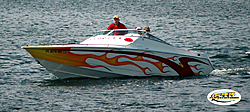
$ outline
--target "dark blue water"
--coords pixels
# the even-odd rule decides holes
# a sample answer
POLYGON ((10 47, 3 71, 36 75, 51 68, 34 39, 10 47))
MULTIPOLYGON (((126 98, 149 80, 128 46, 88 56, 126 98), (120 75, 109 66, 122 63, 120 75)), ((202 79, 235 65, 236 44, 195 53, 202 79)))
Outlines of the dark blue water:
POLYGON ((8 0, 1 0, 0 3, 0 72, 0 111, 250 111, 250 57, 244 53, 250 50, 250 2, 247 0, 161 0, 137 0, 127 1, 105 0, 8 0), (116 14, 120 16, 122 22, 129 28, 150 26, 152 34, 178 47, 190 49, 198 52, 207 53, 210 57, 215 70, 208 76, 182 77, 163 77, 141 78, 117 79, 102 79, 98 80, 90 79, 60 80, 37 63, 21 46, 28 45, 50 44, 57 43, 78 43, 94 34, 97 30, 104 30, 113 21, 112 18, 116 14), (220 106, 210 103, 206 97, 208 93, 217 89, 233 89, 241 94, 242 99, 239 103, 229 106, 220 106))

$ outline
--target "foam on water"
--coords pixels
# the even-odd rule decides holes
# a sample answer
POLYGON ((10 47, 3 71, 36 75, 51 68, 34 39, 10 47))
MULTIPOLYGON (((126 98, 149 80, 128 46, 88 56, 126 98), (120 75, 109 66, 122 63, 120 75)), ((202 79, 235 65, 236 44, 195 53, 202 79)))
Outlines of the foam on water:
POLYGON ((250 74, 249 70, 250 72, 250 69, 244 68, 237 68, 233 69, 223 69, 221 70, 217 69, 213 70, 210 74, 215 75, 225 75, 232 74, 237 75, 246 73, 245 74, 245 75, 250 75, 249 72, 250 74))

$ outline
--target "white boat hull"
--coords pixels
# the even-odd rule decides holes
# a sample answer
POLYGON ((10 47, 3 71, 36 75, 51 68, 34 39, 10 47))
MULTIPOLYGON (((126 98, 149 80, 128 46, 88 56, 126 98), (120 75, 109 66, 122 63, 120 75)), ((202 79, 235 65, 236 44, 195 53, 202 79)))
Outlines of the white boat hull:
POLYGON ((206 58, 199 56, 191 56, 180 54, 174 54, 166 52, 148 51, 139 50, 126 48, 121 49, 107 48, 80 47, 74 48, 63 47, 59 48, 42 48, 38 49, 36 48, 26 49, 39 63, 52 73, 61 79, 72 78, 80 78, 78 77, 87 78, 102 78, 125 77, 129 76, 131 77, 138 76, 136 77, 153 76, 179 76, 202 75, 208 75, 213 69, 210 61, 206 58))
POLYGON ((90 78, 105 78, 133 76, 141 77, 150 76, 181 76, 204 75, 208 75, 213 69, 213 68, 207 55, 189 51, 190 50, 181 49, 177 48, 170 44, 144 31, 140 31, 132 29, 129 30, 125 29, 117 29, 119 30, 102 31, 78 44, 50 45, 30 46, 26 46, 22 47, 32 55, 37 61, 51 72, 57 76, 62 79, 69 78, 87 77, 90 78))
POLYGON ((63 64, 53 62, 45 60, 40 59, 36 59, 40 64, 53 74, 61 79, 76 78, 111 78, 122 77, 126 77, 119 74, 110 73, 101 71, 97 71, 86 68, 81 67, 77 67, 63 64))

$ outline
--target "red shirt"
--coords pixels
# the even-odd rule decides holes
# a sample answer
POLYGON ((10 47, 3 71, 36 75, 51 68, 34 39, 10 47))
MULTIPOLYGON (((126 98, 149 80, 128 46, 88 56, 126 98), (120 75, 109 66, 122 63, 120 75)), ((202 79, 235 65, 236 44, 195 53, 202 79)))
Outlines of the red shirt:
POLYGON ((117 26, 113 23, 109 25, 108 29, 107 27, 108 30, 121 29, 127 29, 125 25, 119 22, 117 26))

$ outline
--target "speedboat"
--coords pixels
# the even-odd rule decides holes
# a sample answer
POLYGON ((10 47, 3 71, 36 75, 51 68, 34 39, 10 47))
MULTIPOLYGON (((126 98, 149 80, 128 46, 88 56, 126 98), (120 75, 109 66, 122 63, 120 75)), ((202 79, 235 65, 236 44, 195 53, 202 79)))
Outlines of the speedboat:
POLYGON ((214 69, 207 55, 198 52, 190 51, 186 49, 178 48, 143 30, 127 29, 120 29, 116 30, 106 30, 100 31, 91 37, 77 44, 59 44, 43 45, 33 46, 29 45, 21 47, 32 55, 35 60, 53 74, 61 79, 74 78, 107 78, 126 77, 171 76, 181 76, 204 75, 209 75, 212 70, 214 69))

